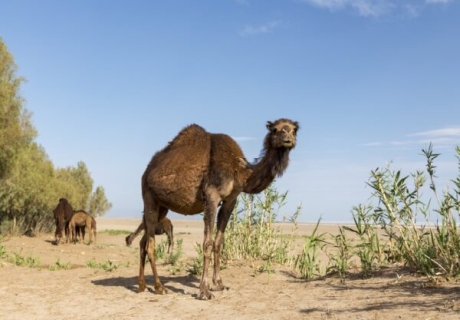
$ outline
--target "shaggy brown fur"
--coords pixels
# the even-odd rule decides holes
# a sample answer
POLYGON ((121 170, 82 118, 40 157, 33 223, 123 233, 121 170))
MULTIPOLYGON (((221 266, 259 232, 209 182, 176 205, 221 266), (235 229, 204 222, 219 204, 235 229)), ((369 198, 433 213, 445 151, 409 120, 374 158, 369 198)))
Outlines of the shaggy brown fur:
POLYGON ((65 232, 66 239, 69 235, 68 223, 74 211, 68 200, 64 198, 60 198, 57 206, 53 211, 56 227, 55 235, 56 243, 57 245, 63 238, 63 229, 65 232))
MULTIPOLYGON (((166 217, 165 217, 161 220, 160 220, 155 230, 155 235, 159 235, 166 234, 168 238, 168 251, 166 252, 170 253, 170 249, 174 247, 173 224, 172 226, 171 220, 166 217)), ((132 233, 125 238, 126 244, 128 246, 130 246, 135 238, 137 237, 139 233, 145 229, 143 222, 141 222, 141 223, 138 227, 135 232, 132 233)))
POLYGON ((162 294, 167 292, 160 281, 155 265, 155 230, 160 220, 171 210, 184 215, 191 215, 204 212, 203 270, 199 291, 198 299, 209 299, 213 297, 211 290, 225 290, 220 274, 220 256, 224 239, 224 233, 238 196, 242 192, 257 193, 269 186, 276 176, 281 176, 287 167, 290 151, 296 146, 296 136, 299 124, 288 119, 280 119, 274 122, 267 122, 268 133, 265 138, 260 160, 253 164, 242 165, 243 152, 235 141, 227 135, 209 133, 196 124, 186 127, 163 149, 153 156, 142 177, 142 194, 144 205, 143 221, 146 231, 141 241, 140 250, 139 291, 145 290, 144 266, 147 254, 148 256, 154 277, 155 293, 162 294), (213 289, 208 282, 208 269, 212 252, 214 256, 213 289), (217 233, 215 239, 211 239, 217 212, 217 233))
MULTIPOLYGON (((94 218, 89 214, 82 210, 74 212, 71 218, 69 223, 70 237, 67 242, 71 241, 74 244, 77 240, 77 229, 76 231, 77 226, 86 228, 89 234, 89 243, 93 242, 93 235, 94 237, 94 242, 96 242, 96 236, 97 232, 96 227, 96 222, 94 218)), ((80 244, 83 240, 84 242, 85 233, 82 231, 82 235, 79 240, 80 244)))

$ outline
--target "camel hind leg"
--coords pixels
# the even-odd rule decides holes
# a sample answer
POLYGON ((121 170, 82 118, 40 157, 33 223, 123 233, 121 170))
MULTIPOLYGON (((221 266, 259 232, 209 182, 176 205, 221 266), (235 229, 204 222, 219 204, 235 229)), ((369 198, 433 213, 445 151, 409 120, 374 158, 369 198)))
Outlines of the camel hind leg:
MULTIPOLYGON (((166 214, 167 209, 163 207, 160 207, 154 198, 152 192, 143 184, 142 188, 143 192, 144 210, 143 221, 145 228, 146 245, 145 245, 147 253, 151 267, 154 278, 154 289, 156 294, 163 294, 167 293, 167 291, 162 284, 159 278, 156 266, 155 255, 155 234, 156 228, 160 220, 160 214, 166 214)), ((143 268, 140 269, 139 281, 140 283, 144 279, 143 268)))
MULTIPOLYGON (((93 241, 92 218, 88 215, 85 220, 85 228, 88 229, 89 239, 88 245, 92 243, 93 241)), ((83 238, 83 242, 84 244, 84 240, 83 238)))
POLYGON ((92 231, 94 238, 94 244, 96 244, 97 234, 97 230, 95 225, 92 225, 91 231, 92 231))

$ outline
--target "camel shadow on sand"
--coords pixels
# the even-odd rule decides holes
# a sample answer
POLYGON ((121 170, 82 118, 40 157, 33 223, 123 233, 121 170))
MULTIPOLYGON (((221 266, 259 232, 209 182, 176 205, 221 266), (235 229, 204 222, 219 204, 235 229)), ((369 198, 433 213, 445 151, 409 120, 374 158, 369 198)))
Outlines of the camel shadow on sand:
POLYGON ((56 240, 51 240, 48 239, 44 240, 44 241, 53 245, 57 246, 58 244, 56 240))
MULTIPOLYGON (((169 292, 185 294, 185 290, 174 285, 182 285, 188 287, 192 289, 198 289, 199 285, 200 279, 194 276, 190 275, 184 276, 160 277, 160 279, 166 288, 169 292)), ((130 277, 125 277, 119 276, 117 277, 110 277, 103 279, 93 280, 92 283, 97 286, 118 287, 124 287, 127 289, 136 293, 138 292, 138 276, 130 277)), ((153 281, 152 277, 146 277, 147 286, 147 290, 152 293, 154 293, 153 286, 153 281)))

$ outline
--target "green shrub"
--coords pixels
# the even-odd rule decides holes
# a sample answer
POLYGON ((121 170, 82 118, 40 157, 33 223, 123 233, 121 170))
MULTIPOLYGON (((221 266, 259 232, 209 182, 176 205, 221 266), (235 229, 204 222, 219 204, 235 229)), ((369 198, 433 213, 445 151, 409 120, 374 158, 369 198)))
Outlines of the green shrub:
POLYGON ((62 263, 59 258, 58 258, 54 265, 50 265, 48 269, 51 271, 62 270, 69 270, 70 268, 70 263, 62 263))
POLYGON ((460 147, 456 148, 457 157, 459 164, 459 176, 453 181, 454 185, 453 191, 445 190, 440 196, 435 181, 435 169, 434 160, 440 155, 433 152, 431 143, 428 148, 421 150, 426 159, 426 172, 420 171, 409 175, 403 176, 400 171, 395 171, 389 166, 371 171, 371 179, 368 184, 373 190, 372 197, 376 204, 369 206, 366 210, 355 209, 355 225, 358 226, 357 219, 363 221, 364 231, 357 228, 352 231, 360 235, 361 241, 361 248, 360 255, 364 273, 369 267, 368 263, 385 260, 387 262, 401 262, 415 272, 419 272, 428 276, 440 275, 447 276, 457 276, 460 272, 460 236, 457 226, 460 204, 460 147), (421 195, 427 180, 434 199, 424 202, 421 195), (380 244, 376 231, 376 227, 380 229, 388 240, 385 244, 380 244), (436 220, 433 227, 429 217, 434 213, 436 220), (432 203, 436 205, 437 209, 431 210, 432 203), (425 220, 421 223, 417 220, 421 218, 425 220), (411 184, 408 178, 412 178, 411 184))

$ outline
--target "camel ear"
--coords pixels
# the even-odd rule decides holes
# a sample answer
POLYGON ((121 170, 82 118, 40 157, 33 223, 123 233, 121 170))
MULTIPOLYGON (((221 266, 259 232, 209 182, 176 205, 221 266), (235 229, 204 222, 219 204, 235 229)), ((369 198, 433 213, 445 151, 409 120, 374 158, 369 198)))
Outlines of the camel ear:
POLYGON ((300 128, 300 126, 298 122, 296 121, 292 123, 296 126, 295 132, 296 131, 297 132, 300 128))
POLYGON ((273 126, 273 122, 269 121, 267 121, 266 128, 270 131, 271 131, 273 126))

